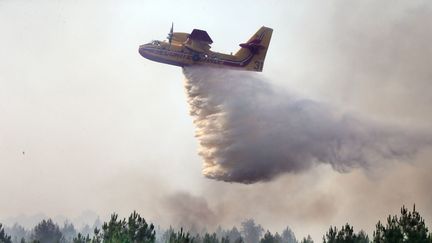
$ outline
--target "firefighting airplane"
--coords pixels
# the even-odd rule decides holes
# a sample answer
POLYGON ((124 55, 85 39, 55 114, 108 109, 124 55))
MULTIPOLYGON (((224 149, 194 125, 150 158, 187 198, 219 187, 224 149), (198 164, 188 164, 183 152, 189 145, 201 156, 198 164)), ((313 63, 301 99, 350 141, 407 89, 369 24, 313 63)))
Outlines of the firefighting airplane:
POLYGON ((273 30, 267 27, 262 27, 245 43, 240 44, 240 49, 234 54, 225 54, 211 51, 210 46, 213 42, 205 30, 194 29, 191 33, 173 32, 173 24, 167 38, 169 42, 155 40, 150 43, 139 46, 139 53, 144 57, 150 60, 163 63, 182 67, 194 65, 200 65, 221 68, 226 68, 261 72, 263 68, 265 58, 269 45, 273 30))

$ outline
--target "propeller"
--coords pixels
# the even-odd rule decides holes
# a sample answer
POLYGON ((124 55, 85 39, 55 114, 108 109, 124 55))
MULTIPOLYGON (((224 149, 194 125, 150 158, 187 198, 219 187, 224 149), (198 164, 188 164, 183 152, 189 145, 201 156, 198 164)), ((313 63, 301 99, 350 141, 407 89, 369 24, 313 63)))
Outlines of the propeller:
POLYGON ((171 44, 173 37, 173 22, 169 33, 168 34, 167 38, 170 44, 171 44))

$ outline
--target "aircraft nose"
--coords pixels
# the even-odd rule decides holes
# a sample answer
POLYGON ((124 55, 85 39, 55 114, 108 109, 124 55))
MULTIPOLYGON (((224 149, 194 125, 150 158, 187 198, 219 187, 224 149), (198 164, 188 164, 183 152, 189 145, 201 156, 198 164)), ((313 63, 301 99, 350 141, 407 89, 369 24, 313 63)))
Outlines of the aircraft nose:
POLYGON ((146 57, 146 54, 145 45, 140 45, 139 48, 139 52, 141 56, 146 57))

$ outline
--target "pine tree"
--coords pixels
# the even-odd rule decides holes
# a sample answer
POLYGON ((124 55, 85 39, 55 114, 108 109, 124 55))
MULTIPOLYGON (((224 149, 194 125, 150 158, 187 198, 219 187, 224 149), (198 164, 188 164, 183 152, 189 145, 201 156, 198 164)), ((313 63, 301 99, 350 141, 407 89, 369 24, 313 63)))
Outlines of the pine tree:
POLYGON ((305 236, 301 242, 302 243, 314 243, 314 242, 309 234, 306 238, 305 236))
POLYGON ((367 235, 364 231, 360 231, 358 234, 354 233, 354 228, 347 223, 341 228, 340 232, 336 227, 330 227, 329 231, 327 232, 325 236, 323 236, 323 242, 326 243, 369 243, 369 239, 367 235))
POLYGON ((275 239, 273 235, 272 235, 270 231, 266 230, 268 231, 264 234, 264 236, 260 241, 260 243, 275 243, 275 239))
POLYGON ((355 243, 357 238, 356 234, 354 232, 353 227, 346 223, 337 234, 337 243, 355 243))
POLYGON ((261 225, 256 225, 253 219, 249 219, 249 220, 244 221, 241 223, 242 227, 242 233, 244 236, 244 241, 248 243, 258 243, 264 230, 261 225))
POLYGON ((431 243, 431 235, 428 236, 428 229, 425 224, 424 220, 416 210, 414 204, 412 212, 408 211, 404 205, 401 209, 401 213, 400 217, 396 216, 388 216, 386 227, 379 221, 376 226, 376 229, 373 234, 373 242, 376 243, 431 243))
POLYGON ((88 234, 85 238, 81 233, 78 233, 77 237, 73 238, 72 243, 90 243, 92 242, 88 234))
POLYGON ((33 230, 33 233, 32 238, 34 241, 46 243, 59 243, 62 238, 62 234, 60 230, 58 225, 54 223, 51 219, 47 219, 49 220, 42 220, 38 225, 37 224, 33 230))
POLYGON ((327 235, 323 236, 323 243, 336 243, 337 233, 337 228, 335 227, 330 226, 329 231, 325 234, 327 235))
POLYGON ((203 243, 219 243, 219 241, 217 237, 216 233, 211 234, 211 235, 208 233, 206 233, 203 239, 203 243))
POLYGON ((287 226, 282 233, 281 238, 282 236, 282 242, 285 243, 297 243, 297 240, 294 233, 290 228, 290 227, 287 226))
POLYGON ((274 236, 274 242, 277 243, 287 243, 285 242, 284 242, 281 236, 277 231, 274 236))
POLYGON ((190 236, 189 232, 185 233, 183 230, 183 228, 182 227, 180 231, 176 233, 172 232, 168 243, 192 243, 194 242, 194 238, 190 236))
POLYGON ((0 224, 0 243, 12 243, 11 238, 11 236, 8 236, 5 232, 3 227, 1 223, 0 224))
POLYGON ((127 221, 125 219, 119 220, 117 214, 113 214, 109 222, 105 222, 102 226, 102 231, 95 229, 95 234, 93 242, 97 243, 102 241, 105 243, 115 243, 119 242, 126 243, 155 243, 155 231, 153 223, 149 225, 139 214, 134 211, 129 217, 127 221))

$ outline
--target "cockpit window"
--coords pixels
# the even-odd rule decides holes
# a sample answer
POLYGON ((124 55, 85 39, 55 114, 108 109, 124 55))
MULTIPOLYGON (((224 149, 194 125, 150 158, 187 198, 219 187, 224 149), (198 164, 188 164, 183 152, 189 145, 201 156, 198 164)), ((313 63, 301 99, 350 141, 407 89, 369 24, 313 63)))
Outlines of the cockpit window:
POLYGON ((161 45, 160 41, 155 40, 150 43, 155 46, 160 46, 161 45))

